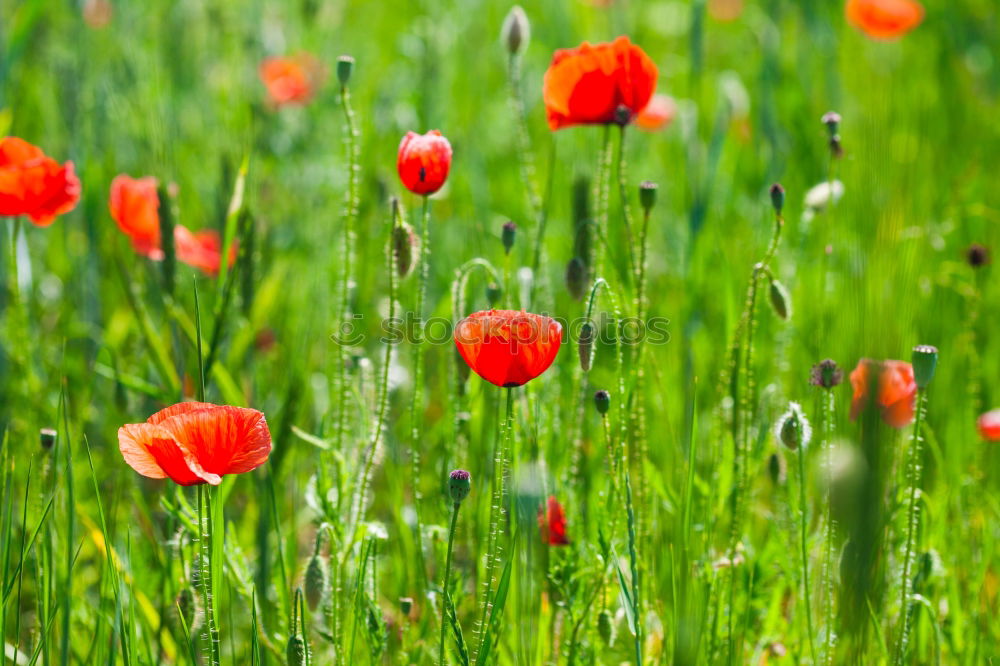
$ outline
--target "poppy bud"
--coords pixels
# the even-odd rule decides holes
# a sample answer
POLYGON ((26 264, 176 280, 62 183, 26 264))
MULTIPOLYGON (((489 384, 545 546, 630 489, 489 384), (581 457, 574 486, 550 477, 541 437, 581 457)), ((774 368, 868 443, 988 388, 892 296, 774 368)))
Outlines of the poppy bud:
POLYGON ((796 450, 807 446, 811 438, 811 427, 799 404, 795 402, 791 402, 785 414, 780 418, 776 427, 776 434, 779 440, 790 450, 796 450))
POLYGON ((567 288, 570 294, 575 300, 579 301, 583 298, 586 286, 586 279, 587 269, 584 260, 579 257, 573 257, 567 266, 565 279, 567 288))
POLYGON ((810 384, 827 389, 833 388, 843 382, 843 373, 839 368, 836 362, 831 359, 826 359, 813 366, 810 375, 810 384))
POLYGON ((50 428, 44 428, 39 431, 40 439, 40 443, 42 448, 47 451, 52 449, 55 443, 57 436, 57 431, 50 428))
POLYGON ((524 10, 516 4, 510 10, 504 20, 501 32, 501 40, 510 54, 515 55, 519 53, 526 47, 530 40, 530 24, 524 10))
POLYGON ((640 203, 642 207, 647 214, 652 209, 656 202, 658 190, 658 185, 650 181, 643 181, 639 187, 639 193, 640 203))
POLYGON ((202 613, 201 615, 198 599, 191 586, 186 585, 179 591, 175 601, 176 608, 188 630, 191 635, 196 635, 201 625, 202 613))
POLYGON ((592 321, 588 320, 581 327, 578 344, 578 350, 581 369, 586 373, 591 369, 594 352, 593 344, 594 340, 595 328, 592 321))
POLYGON ((336 70, 338 79, 342 86, 346 86, 350 80, 355 62, 353 57, 347 55, 343 55, 338 57, 336 70))
POLYGON ((399 225, 393 227, 392 236, 392 246, 397 272, 400 278, 406 278, 411 272, 416 263, 415 259, 419 255, 421 248, 420 239, 413 228, 407 222, 403 222, 399 225))
POLYGON ((771 201, 776 214, 780 215, 782 211, 785 199, 785 191, 783 187, 780 183, 774 183, 769 190, 771 201))
POLYGON ((452 159, 452 148, 447 139, 436 129, 421 135, 411 131, 404 136, 400 143, 397 160, 397 168, 400 179, 404 186, 415 194, 428 195, 437 192, 444 184, 448 176, 452 159))
POLYGON ((315 553, 309 560, 304 577, 304 589, 306 600, 310 610, 315 611, 326 594, 328 577, 326 564, 319 553, 315 553))
POLYGON ((783 285, 777 279, 772 279, 770 283, 770 302, 777 316, 783 320, 788 320, 791 313, 791 302, 789 294, 783 285))
POLYGON ((403 597, 399 599, 399 603, 400 611, 403 616, 409 616, 411 612, 413 604, 413 599, 410 597, 403 597))
POLYGON ((486 296, 488 301, 491 305, 499 302, 502 295, 502 289, 496 282, 490 282, 486 288, 486 296))
POLYGON ((839 125, 842 117, 835 111, 829 111, 822 116, 821 121, 826 126, 831 139, 839 133, 839 125))
POLYGON ((768 463, 768 473, 772 483, 775 485, 783 485, 786 480, 786 463, 784 459, 778 452, 774 452, 769 456, 768 463))
POLYGON ((460 504, 469 494, 471 490, 471 476, 469 472, 464 470, 459 469, 451 472, 449 476, 449 491, 451 498, 455 505, 460 504))
POLYGON ((595 406, 598 412, 603 415, 607 413, 610 407, 610 403, 611 397, 609 391, 601 389, 594 393, 594 399, 595 406))
POLYGON ((509 221, 503 224, 502 229, 501 239, 506 253, 509 254, 514 244, 516 232, 516 225, 513 221, 509 221))
POLYGON ((597 623, 598 633, 605 645, 609 647, 613 645, 615 637, 615 631, 614 620, 611 612, 605 608, 598 614, 597 623))
POLYGON ((989 252, 987 248, 982 245, 974 243, 966 250, 966 255, 967 261, 971 267, 978 268, 988 264, 990 260, 989 252))
POLYGON ((920 390, 924 390, 933 378, 935 371, 938 358, 938 352, 937 348, 929 345, 919 345, 913 348, 912 359, 912 364, 915 382, 920 390))
POLYGON ((289 666, 303 666, 306 662, 306 645, 304 639, 300 636, 296 634, 289 638, 286 651, 287 662, 289 666))

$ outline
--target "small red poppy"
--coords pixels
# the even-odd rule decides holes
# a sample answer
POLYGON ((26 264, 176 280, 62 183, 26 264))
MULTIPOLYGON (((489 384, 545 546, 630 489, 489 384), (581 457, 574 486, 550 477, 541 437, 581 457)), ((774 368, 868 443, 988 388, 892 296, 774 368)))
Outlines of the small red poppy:
POLYGON ((73 209, 79 200, 81 188, 80 182, 75 173, 72 161, 62 165, 44 154, 41 149, 17 137, 0 137, 0 216, 16 216, 25 215, 37 226, 49 226, 56 217, 73 209))
POLYGON ((399 176, 404 186, 412 192, 423 195, 432 194, 441 188, 447 179, 452 158, 452 149, 447 139, 437 130, 432 130, 423 135, 411 131, 404 136, 399 146, 397 164, 399 176))
POLYGON ((459 353, 472 370, 482 378, 498 386, 505 387, 520 386, 539 376, 551 365, 559 350, 562 338, 562 326, 552 318, 522 311, 502 310, 492 310, 474 313, 461 320, 456 327, 454 337, 459 353))
POLYGON ((138 473, 149 478, 168 478, 181 485, 220 484, 223 475, 246 473, 267 461, 271 448, 271 437, 264 415, 258 410, 199 402, 182 402, 155 413, 145 423, 124 425, 118 430, 119 448, 126 462, 138 473))
POLYGON ((567 533, 567 522, 563 508, 554 496, 549 496, 544 509, 539 508, 538 520, 544 543, 553 546, 564 546, 569 544, 567 533))
POLYGON ((868 36, 877 39, 893 39, 903 36, 921 23, 924 13, 923 6, 914 0, 848 0, 845 10, 848 21, 868 36))
POLYGON ((915 403, 917 388, 911 364, 902 361, 890 360, 880 362, 869 359, 862 359, 851 373, 850 378, 854 393, 851 407, 850 418, 854 421, 864 408, 870 391, 873 371, 878 373, 876 390, 878 391, 875 403, 881 411, 882 419, 889 425, 896 428, 904 427, 913 421, 915 413, 915 403))
POLYGON ((977 422, 977 426, 980 434, 985 440, 992 442, 1000 441, 1000 408, 985 413, 980 416, 977 422))
MULTIPOLYGON (((122 173, 112 181, 109 202, 111 215, 121 229, 131 240, 136 252, 150 259, 158 261, 163 259, 159 213, 159 199, 156 179, 152 177, 135 179, 122 173)), ((174 225, 174 245, 177 259, 210 275, 217 274, 221 264, 221 238, 215 230, 191 231, 183 225, 174 225)), ((237 250, 235 242, 230 252, 229 265, 235 261, 237 250)))
POLYGON ((303 105, 311 100, 323 79, 323 68, 313 55, 305 53, 287 57, 273 57, 265 59, 260 65, 259 75, 267 90, 270 103, 276 107, 288 105, 303 105))
POLYGON ((556 50, 543 80, 543 96, 550 128, 554 130, 581 124, 607 124, 622 120, 617 117, 620 108, 626 109, 630 116, 637 114, 645 108, 653 95, 658 75, 657 67, 645 52, 626 37, 619 37, 614 42, 591 45, 585 42, 577 48, 556 50))
POLYGON ((656 131, 667 127, 673 120, 677 112, 677 105, 672 98, 664 94, 655 94, 643 110, 636 116, 635 123, 641 129, 649 131, 656 131))

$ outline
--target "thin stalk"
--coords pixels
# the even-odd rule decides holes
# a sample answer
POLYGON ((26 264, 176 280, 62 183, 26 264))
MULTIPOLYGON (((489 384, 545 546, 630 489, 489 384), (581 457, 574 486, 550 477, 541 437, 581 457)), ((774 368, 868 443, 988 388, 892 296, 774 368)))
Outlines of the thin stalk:
POLYGON ((624 473, 624 482, 626 498, 626 506, 628 522, 629 552, 632 594, 635 620, 635 636, 634 645, 636 662, 637 666, 642 666, 642 630, 643 618, 639 594, 640 586, 639 580, 638 559, 636 548, 636 523, 632 497, 632 492, 630 478, 627 467, 624 473))
MULTIPOLYGON (((612 144, 610 130, 610 126, 605 126, 601 151, 599 157, 597 175, 595 183, 596 193, 596 230, 597 238, 590 245, 591 256, 586 262, 591 275, 604 275, 604 263, 603 256, 595 252, 598 240, 606 236, 608 223, 612 156, 612 144)), ((605 254, 608 254, 608 245, 605 241, 605 254)))
POLYGON ((425 195, 423 199, 420 232, 421 241, 419 258, 417 292, 416 297, 414 355, 414 393, 411 408, 411 437, 410 456, 413 493, 415 533, 417 537, 417 562, 420 572, 419 581, 425 586, 427 577, 421 536, 422 526, 420 515, 420 505, 422 497, 420 491, 420 453, 424 404, 424 318, 425 296, 429 275, 430 235, 429 229, 430 213, 430 199, 425 195))
POLYGON ((450 527, 446 558, 446 563, 442 585, 442 602, 441 613, 440 646, 439 653, 441 666, 446 665, 445 644, 446 622, 447 605, 450 603, 450 596, 448 590, 449 579, 452 561, 453 547, 459 513, 460 503, 456 501, 453 505, 452 517, 450 527))
POLYGON ((626 125, 622 124, 619 128, 619 137, 617 157, 617 172, 620 202, 622 207, 622 218, 625 232, 627 247, 627 256, 629 263, 630 273, 635 279, 638 275, 638 269, 635 256, 635 243, 632 229, 633 225, 631 209, 629 202, 627 187, 627 167, 625 157, 625 133, 626 125))
POLYGON ((826 625, 824 655, 825 663, 829 666, 833 665, 834 638, 833 634, 834 612, 834 597, 835 593, 833 584, 834 550, 834 539, 836 535, 836 526, 834 522, 832 507, 833 503, 832 487, 833 423, 835 414, 834 395, 831 390, 826 390, 823 398, 824 402, 823 417, 823 445, 825 458, 827 483, 825 540, 825 613, 826 625))
POLYGON ((900 629, 893 662, 896 665, 902 664, 908 647, 910 626, 908 612, 911 593, 911 580, 913 553, 916 531, 919 518, 919 509, 918 500, 920 493, 922 441, 920 431, 926 408, 926 392, 919 391, 917 401, 917 408, 908 460, 908 469, 907 473, 910 485, 908 496, 907 519, 907 531, 904 554, 901 586, 900 629))
POLYGON ((214 601, 212 573, 212 541, 213 537, 211 523, 211 503, 204 484, 199 484, 197 498, 200 536, 199 534, 201 555, 200 560, 200 580, 207 624, 210 652, 210 663, 214 666, 221 664, 220 649, 220 640, 214 601))
POLYGON ((817 663, 815 649, 809 577, 808 548, 807 535, 807 511, 805 486, 806 482, 805 465, 804 461, 805 455, 805 446, 799 446, 798 453, 799 489, 800 493, 799 502, 801 551, 803 584, 803 603, 805 604, 809 646, 812 663, 817 663))

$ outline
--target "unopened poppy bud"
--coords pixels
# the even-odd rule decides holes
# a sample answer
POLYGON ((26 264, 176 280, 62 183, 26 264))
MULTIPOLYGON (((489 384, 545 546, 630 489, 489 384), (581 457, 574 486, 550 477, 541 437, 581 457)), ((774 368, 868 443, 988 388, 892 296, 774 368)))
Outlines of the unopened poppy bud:
POLYGON ((769 292, 771 305, 777 316, 783 320, 789 319, 791 312, 791 303, 790 296, 784 286, 777 279, 772 279, 770 283, 770 288, 769 292))
POLYGON ((486 288, 486 296, 488 301, 491 305, 499 301, 502 295, 502 289, 496 282, 490 282, 486 288))
POLYGON ((774 183, 769 190, 771 201, 776 214, 781 215, 785 199, 785 191, 783 187, 780 183, 774 183))
POLYGON ((839 132, 839 125, 842 117, 835 111, 829 111, 822 116, 821 121, 827 128, 830 138, 836 137, 839 132))
POLYGON ((393 250, 397 273, 400 278, 405 278, 411 273, 421 249, 419 237, 409 223, 403 222, 401 224, 393 227, 392 238, 393 250))
POLYGON ((786 480, 786 464, 784 459, 778 452, 774 452, 769 456, 768 463, 768 473, 772 483, 775 485, 783 485, 786 480))
POLYGON ((45 450, 51 450, 55 443, 57 436, 57 431, 50 428, 44 428, 39 431, 40 439, 40 445, 45 450))
POLYGON ((915 381, 920 390, 924 390, 933 378, 935 371, 938 358, 938 351, 936 347, 928 345, 919 345, 913 348, 912 357, 912 365, 915 381))
POLYGON ((510 54, 514 55, 519 53, 526 47, 530 40, 530 24, 524 10, 519 6, 515 4, 508 13, 503 23, 501 31, 501 39, 510 54))
POLYGON ((403 616, 409 616, 411 612, 413 604, 413 599, 410 597, 403 597, 399 599, 399 603, 400 611, 403 616))
POLYGON ((611 396, 607 390, 602 390, 595 391, 594 398, 595 406, 598 412, 603 415, 607 413, 610 407, 611 396))
POLYGON ((346 86, 351 77, 355 61, 353 57, 347 55, 343 55, 338 58, 336 70, 338 79, 342 86, 346 86))
POLYGON ((594 351, 594 346, 595 328, 593 322, 588 320, 581 327, 578 344, 578 350, 581 369, 586 373, 591 369, 594 351))
POLYGON ((989 263, 990 258, 988 249, 982 245, 974 243, 966 250, 966 258, 969 265, 974 268, 979 268, 989 263))
POLYGON ((186 625, 190 634, 195 635, 200 628, 201 624, 201 616, 198 599, 191 587, 186 585, 180 589, 175 600, 175 604, 178 612, 186 625))
POLYGON ((799 404, 795 402, 791 402, 785 414, 779 419, 776 429, 776 434, 779 440, 790 450, 795 450, 806 447, 811 437, 811 427, 799 404))
POLYGON ((327 574, 327 567, 325 562, 319 553, 315 553, 309 560, 304 577, 304 591, 306 600, 310 610, 315 611, 326 594, 328 577, 327 574))
POLYGON ((575 300, 579 301, 583 298, 586 286, 586 276, 587 270, 583 259, 579 257, 573 257, 567 266, 565 279, 567 288, 570 294, 575 300))
POLYGON ((639 193, 640 203, 645 212, 648 214, 655 204, 657 199, 658 185, 650 181, 643 181, 639 187, 639 193))
POLYGON ((810 377, 810 384, 827 389, 833 388, 843 382, 843 373, 835 361, 831 359, 826 359, 812 366, 810 377))
POLYGON ((515 242, 516 230, 516 225, 513 221, 509 221, 503 224, 501 238, 506 253, 509 254, 515 242))
POLYGON ((304 639, 296 634, 290 637, 287 645, 286 652, 287 662, 289 666, 303 666, 306 662, 306 645, 304 639))
POLYGON ((451 498, 455 505, 460 504, 469 494, 471 490, 471 476, 469 472, 465 470, 458 469, 451 472, 449 476, 449 491, 451 498))
POLYGON ((605 608, 598 614, 597 623, 598 633, 605 645, 609 647, 614 644, 615 634, 614 618, 610 610, 605 608))

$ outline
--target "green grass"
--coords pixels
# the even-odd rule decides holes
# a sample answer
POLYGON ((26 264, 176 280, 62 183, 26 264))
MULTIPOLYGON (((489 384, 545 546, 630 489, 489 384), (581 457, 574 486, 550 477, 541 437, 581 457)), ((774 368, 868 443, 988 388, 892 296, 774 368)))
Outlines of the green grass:
MULTIPOLYGON (((801 403, 815 430, 804 456, 807 552, 817 659, 826 659, 828 628, 837 636, 830 663, 893 663, 899 641, 912 438, 867 416, 849 421, 850 382, 835 388, 832 423, 823 423, 827 394, 808 383, 811 365, 829 356, 848 373, 861 357, 908 359, 914 344, 936 345, 941 359, 926 397, 908 646, 901 663, 983 664, 1000 657, 999 448, 978 438, 975 417, 1000 403, 996 267, 970 268, 963 252, 974 241, 1000 252, 1000 204, 995 167, 1000 150, 1000 9, 993 0, 929 3, 923 25, 897 42, 872 42, 846 24, 841 3, 748 0, 738 21, 716 21, 701 2, 544 2, 526 7, 533 34, 519 65, 527 134, 545 222, 544 243, 535 251, 538 218, 519 165, 520 126, 507 89, 508 59, 498 37, 508 4, 478 0, 463 2, 116 2, 109 27, 88 28, 75 1, 23 0, 0 4, 0 136, 16 135, 75 165, 84 189, 78 207, 46 229, 2 219, 0 346, 0 549, 6 663, 110 664, 209 663, 205 596, 211 593, 221 663, 284 663, 293 628, 309 644, 309 663, 436 663, 450 511, 446 474, 468 468, 474 485, 457 519, 446 631, 449 663, 461 663, 457 640, 476 663, 623 663, 758 663, 781 644, 798 663, 812 662, 803 603, 799 460, 774 440, 773 424, 791 400, 801 403), (647 315, 668 319, 669 342, 633 349, 605 339, 586 374, 570 341, 546 374, 513 393, 513 427, 506 434, 503 390, 462 373, 452 342, 381 344, 382 317, 417 310, 419 273, 390 283, 391 197, 419 231, 423 202, 403 189, 395 173, 396 147, 407 130, 441 129, 455 147, 450 182, 431 204, 424 316, 449 319, 489 307, 488 283, 505 282, 500 302, 579 321, 589 303, 572 299, 563 279, 575 247, 574 182, 585 177, 593 194, 602 152, 603 128, 547 130, 541 78, 554 49, 623 34, 642 46, 660 67, 659 89, 678 100, 679 116, 661 133, 625 130, 626 194, 638 225, 640 180, 660 185, 648 232, 647 315), (266 413, 275 446, 268 463, 207 493, 137 476, 117 451, 116 430, 201 390, 208 401, 254 407, 266 413), (164 288, 161 266, 135 254, 108 214, 109 182, 119 172, 179 186, 175 223, 217 230, 244 250, 234 269, 213 279, 177 263, 173 293, 164 288), (764 256, 774 227, 768 187, 779 180, 787 192, 781 241, 770 269, 791 293, 791 319, 775 318, 759 289, 745 404, 730 398, 731 351, 754 264, 764 256), (256 69, 263 56, 312 51, 329 71, 312 104, 275 111, 267 106, 256 69), (343 294, 345 211, 351 209, 348 135, 335 68, 342 53, 357 59, 350 85, 359 159, 351 290, 343 294), (570 546, 549 548, 540 539, 536 511, 551 493, 566 507, 570 546), (314 611, 299 592, 321 531, 330 587, 314 611), (833 209, 804 217, 804 192, 834 176, 846 191, 833 209), (505 449, 510 477, 491 536, 495 451, 505 449), (831 162, 821 115, 840 111, 844 158, 831 162), (353 313, 364 342, 341 349, 330 338, 353 313), (829 490, 822 462, 831 442, 842 472, 829 490), (606 424, 593 406, 593 392, 603 387, 613 394, 606 424), (508 218, 519 226, 509 259, 499 237, 508 218), (19 225, 18 288, 13 288, 11 242, 19 225), (617 637, 605 642, 597 618, 607 609, 617 637), (41 427, 60 431, 54 449, 39 446, 41 427), (536 264, 540 270, 522 288, 519 268, 536 264), (390 388, 383 412, 379 389, 385 369, 390 388), (770 479, 772 453, 788 471, 770 479), (177 599, 195 604, 182 622, 177 599), (498 558, 486 575, 491 537, 498 558), (611 476, 609 447, 622 467, 611 476)), ((636 315, 616 172, 608 184, 606 242, 594 241, 607 285, 595 300, 595 319, 636 315)))

